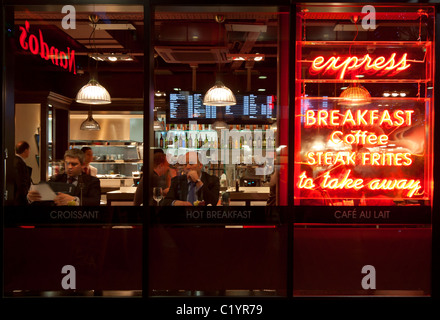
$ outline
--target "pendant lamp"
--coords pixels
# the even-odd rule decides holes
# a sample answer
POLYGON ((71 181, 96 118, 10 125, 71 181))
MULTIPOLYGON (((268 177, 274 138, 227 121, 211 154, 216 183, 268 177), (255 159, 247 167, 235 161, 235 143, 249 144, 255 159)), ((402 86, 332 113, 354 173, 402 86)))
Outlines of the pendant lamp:
POLYGON ((98 122, 94 120, 92 116, 92 111, 90 107, 88 114, 88 118, 84 121, 81 123, 80 130, 92 131, 96 131, 100 130, 100 126, 98 122))
POLYGON ((84 104, 94 104, 92 105, 111 104, 111 99, 110 95, 107 90, 94 79, 91 79, 88 83, 81 88, 77 94, 76 98, 76 102, 84 104))
POLYGON ((236 104, 236 99, 234 95, 231 90, 227 87, 220 81, 218 80, 213 87, 210 88, 206 93, 204 97, 203 104, 210 106, 231 106, 236 104))
POLYGON ((353 106, 359 106, 367 104, 371 102, 371 96, 367 89, 360 85, 353 85, 355 86, 350 86, 341 93, 340 98, 341 99, 339 103, 340 105, 353 106))
MULTIPOLYGON (((96 61, 96 65, 95 76, 91 75, 91 78, 89 82, 81 88, 77 94, 76 99, 77 103, 97 105, 107 104, 111 104, 111 99, 110 95, 106 89, 97 81, 97 71, 98 61, 96 61)), ((89 41, 90 45, 95 42, 95 37, 96 25, 99 19, 97 15, 90 15, 89 19, 93 24, 93 30, 90 36, 89 41), (93 41, 90 40, 93 39, 93 41)), ((89 61, 90 63, 90 57, 88 57, 89 61)))
MULTIPOLYGON (((227 87, 217 78, 217 80, 214 85, 207 91, 204 97, 203 104, 209 106, 229 106, 236 105, 236 99, 234 95, 231 90, 227 87)), ((215 15, 215 20, 218 24, 219 28, 218 35, 219 38, 218 41, 220 44, 221 25, 225 20, 225 16, 221 14, 215 15)), ((220 70, 220 62, 219 65, 219 72, 220 70)))

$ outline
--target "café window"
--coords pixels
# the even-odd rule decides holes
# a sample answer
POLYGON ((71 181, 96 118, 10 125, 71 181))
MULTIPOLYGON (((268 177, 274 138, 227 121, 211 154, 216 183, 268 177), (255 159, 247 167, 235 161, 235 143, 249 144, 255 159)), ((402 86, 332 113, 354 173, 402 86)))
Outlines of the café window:
POLYGON ((396 205, 409 206, 413 205, 430 206, 432 199, 432 163, 433 81, 433 7, 395 7, 372 6, 375 15, 373 20, 371 11, 362 12, 362 7, 352 7, 354 14, 337 7, 340 12, 333 14, 319 11, 315 6, 301 8, 301 26, 296 38, 296 91, 298 95, 296 102, 295 137, 295 205, 396 205), (409 23, 396 23, 403 18, 409 23))
POLYGON ((161 165, 152 173, 148 204, 160 206, 149 208, 155 212, 149 231, 149 294, 153 296, 198 295, 227 296, 285 296, 287 291, 286 278, 286 226, 281 224, 277 214, 278 205, 287 205, 287 173, 288 111, 289 32, 290 19, 288 9, 274 6, 228 6, 214 7, 156 6, 154 12, 154 121, 150 122, 154 138, 149 146, 150 155, 155 158, 166 157, 173 176, 169 185, 162 184, 166 194, 153 193, 154 182, 163 170, 161 165), (190 196, 195 173, 202 180, 195 201, 190 196), (227 93, 216 95, 217 90, 227 93))
POLYGON ((315 4, 297 6, 295 131, 294 192, 295 211, 293 260, 294 278, 293 288, 294 296, 321 295, 429 296, 431 292, 431 219, 433 196, 433 101, 434 10, 432 6, 406 5, 386 6, 379 4, 365 5, 330 5, 325 7, 315 4))
MULTIPOLYGON (((223 7, 217 10, 210 8, 174 8, 158 6, 155 11, 154 46, 154 114, 152 150, 165 153, 173 176, 186 174, 186 164, 185 155, 189 152, 197 152, 203 165, 203 171, 219 180, 219 187, 214 200, 209 203, 213 205, 222 204, 222 200, 233 206, 251 205, 256 206, 287 204, 285 180, 277 178, 279 174, 287 176, 287 159, 281 156, 287 154, 288 110, 287 102, 288 90, 283 86, 282 75, 286 80, 288 69, 288 38, 280 36, 288 33, 287 15, 279 13, 275 7, 252 8, 238 7, 223 7), (222 90, 226 92, 224 97, 215 96, 222 90)), ((201 204, 208 204, 199 193, 201 204)), ((166 205, 171 203, 167 200, 160 203, 166 205)), ((169 183, 162 188, 167 189, 169 183)))

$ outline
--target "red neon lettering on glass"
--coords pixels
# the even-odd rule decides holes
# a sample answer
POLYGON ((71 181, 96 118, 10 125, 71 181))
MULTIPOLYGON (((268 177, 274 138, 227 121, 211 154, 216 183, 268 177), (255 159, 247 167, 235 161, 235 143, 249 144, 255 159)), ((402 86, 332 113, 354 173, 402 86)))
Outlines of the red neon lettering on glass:
MULTIPOLYGON (((396 179, 373 179, 364 186, 364 180, 361 178, 350 178, 351 170, 348 170, 341 179, 330 176, 330 172, 328 170, 323 176, 323 180, 320 185, 322 189, 337 190, 350 189, 359 190, 365 187, 370 190, 408 190, 407 197, 412 198, 422 188, 420 180, 396 179)), ((299 183, 297 184, 300 189, 311 189, 315 186, 312 178, 307 177, 306 171, 301 173, 299 183)))
POLYGON ((319 56, 314 59, 311 66, 312 73, 324 73, 328 71, 339 72, 338 78, 342 80, 348 71, 361 69, 363 67, 364 71, 369 71, 373 70, 377 72, 382 70, 389 71, 394 70, 396 73, 405 70, 411 66, 407 62, 407 53, 403 54, 401 59, 396 63, 395 61, 396 53, 392 53, 388 60, 384 57, 380 56, 373 60, 368 54, 365 55, 360 59, 354 56, 348 57, 340 63, 341 57, 330 57, 326 62, 324 56, 319 56))
POLYGON ((420 180, 416 180, 412 179, 413 180, 401 179, 399 180, 395 179, 391 180, 385 179, 373 179, 368 183, 367 187, 371 190, 410 190, 406 196, 411 197, 421 188, 420 184, 420 180))
POLYGON ((412 116, 415 110, 402 110, 398 109, 390 113, 390 110, 356 110, 358 111, 347 110, 342 114, 335 110, 320 110, 316 112, 312 110, 307 110, 305 114, 305 128, 314 126, 321 127, 334 127, 350 125, 359 127, 364 126, 378 126, 387 125, 391 127, 399 127, 403 125, 411 126, 412 122, 412 116))
POLYGON ((59 66, 76 74, 75 57, 75 51, 67 47, 67 53, 60 51, 56 48, 52 46, 50 47, 44 40, 43 35, 41 30, 38 30, 38 39, 36 35, 29 34, 30 25, 28 21, 25 21, 25 27, 20 26, 19 29, 21 32, 19 39, 20 46, 25 50, 29 50, 32 54, 37 55, 39 54, 42 59, 46 60, 50 59, 53 64, 59 66))

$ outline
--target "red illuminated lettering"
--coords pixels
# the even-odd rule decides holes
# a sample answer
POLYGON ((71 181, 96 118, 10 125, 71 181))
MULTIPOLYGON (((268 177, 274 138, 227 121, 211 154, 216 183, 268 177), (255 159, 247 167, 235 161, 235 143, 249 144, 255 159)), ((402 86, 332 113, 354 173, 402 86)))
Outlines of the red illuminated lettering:
MULTIPOLYGON (((347 190, 352 189, 357 191, 363 188, 366 188, 370 190, 408 190, 407 197, 412 198, 421 189, 420 180, 408 179, 372 179, 366 184, 364 184, 364 179, 360 178, 350 178, 351 170, 349 170, 340 178, 331 176, 329 170, 324 174, 320 187, 324 189, 335 190, 347 190)), ((306 173, 302 172, 298 186, 301 189, 311 189, 315 187, 312 178, 307 177, 306 173)))
POLYGON ((355 112, 348 110, 342 114, 337 110, 333 110, 329 111, 325 110, 320 110, 316 112, 312 110, 307 110, 305 114, 305 127, 317 126, 318 127, 327 127, 350 126, 354 127, 369 126, 380 126, 385 125, 398 127, 404 125, 411 126, 412 122, 412 115, 414 114, 414 110, 396 110, 392 113, 388 110, 378 111, 380 110, 358 110, 355 112))
POLYGON ((326 62, 324 57, 319 56, 314 59, 311 66, 311 73, 325 73, 329 71, 334 72, 339 72, 338 78, 342 80, 349 71, 358 70, 362 69, 368 72, 374 71, 375 72, 383 71, 388 72, 393 71, 396 73, 403 71, 411 66, 407 62, 407 53, 404 53, 401 58, 397 63, 395 61, 396 53, 392 53, 388 60, 384 57, 380 56, 373 60, 368 53, 361 58, 353 56, 347 57, 343 61, 341 57, 330 57, 326 62))
POLYGON ((75 51, 67 47, 67 53, 60 51, 56 48, 52 46, 50 47, 44 40, 43 35, 41 30, 38 30, 38 37, 32 34, 29 34, 30 25, 28 21, 25 21, 25 27, 20 26, 19 28, 21 32, 19 39, 20 46, 25 50, 29 50, 32 54, 37 55, 39 54, 42 59, 47 60, 51 60, 52 64, 59 66, 76 74, 75 57, 75 51))

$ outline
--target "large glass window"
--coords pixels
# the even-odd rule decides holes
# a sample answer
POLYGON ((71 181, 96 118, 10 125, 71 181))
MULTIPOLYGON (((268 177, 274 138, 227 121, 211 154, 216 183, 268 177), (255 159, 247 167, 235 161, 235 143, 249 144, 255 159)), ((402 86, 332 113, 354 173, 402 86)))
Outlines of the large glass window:
POLYGON ((430 295, 431 226, 433 163, 432 153, 433 99, 434 9, 430 6, 385 6, 299 5, 297 9, 296 60, 295 145, 294 192, 296 213, 294 239, 294 295, 430 295), (375 275, 380 273, 385 282, 376 281, 375 275), (413 281, 401 282, 402 273, 413 281))
POLYGON ((5 207, 4 252, 4 296, 109 295, 140 295, 142 290, 142 221, 132 217, 132 211, 124 213, 114 212, 119 218, 113 221, 110 212, 110 206, 123 204, 132 206, 135 188, 143 161, 144 21, 143 6, 129 5, 89 5, 8 6, 3 8, 7 14, 8 36, 6 40, 8 90, 5 95, 14 99, 8 100, 5 123, 14 124, 15 130, 5 138, 12 161, 7 167, 7 178, 11 185, 5 207))
MULTIPOLYGON (((150 294, 155 296, 166 295, 199 295, 242 296, 257 295, 282 296, 286 294, 285 273, 286 261, 285 251, 286 227, 281 224, 276 206, 287 204, 286 190, 288 123, 288 107, 289 17, 287 12, 277 7, 183 7, 157 6, 154 12, 154 142, 149 147, 154 158, 151 178, 151 188, 162 187, 162 199, 158 198, 158 219, 154 221, 150 230, 150 294)), ((152 188, 149 203, 155 205, 152 188)))

